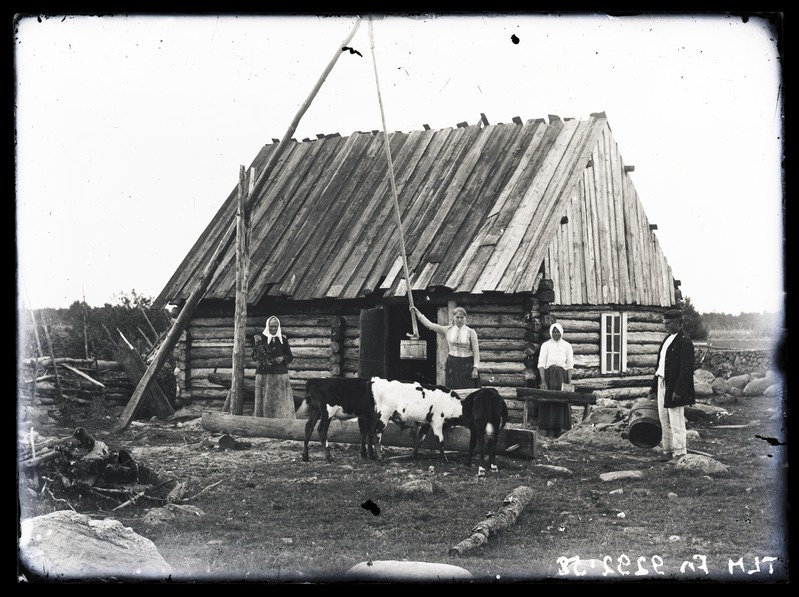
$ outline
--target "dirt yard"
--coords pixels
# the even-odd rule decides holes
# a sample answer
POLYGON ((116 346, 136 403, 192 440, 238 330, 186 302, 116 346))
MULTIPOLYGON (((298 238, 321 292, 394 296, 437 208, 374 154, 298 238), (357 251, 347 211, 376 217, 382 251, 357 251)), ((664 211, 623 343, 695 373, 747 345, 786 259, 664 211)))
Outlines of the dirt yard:
MULTIPOLYGON (((135 421, 122 433, 110 433, 114 420, 109 417, 88 418, 79 423, 112 450, 127 450, 136 461, 157 472, 163 486, 184 485, 183 502, 199 509, 189 516, 170 513, 163 491, 151 491, 134 503, 114 511, 130 496, 100 496, 86 487, 62 496, 48 490, 47 481, 29 471, 20 474, 20 518, 71 508, 95 518, 113 518, 151 540, 174 571, 171 582, 344 582, 346 570, 362 561, 393 560, 447 563, 467 569, 477 582, 524 582, 554 579, 614 581, 625 580, 710 580, 775 583, 788 580, 787 469, 787 421, 780 398, 763 396, 706 403, 707 409, 691 409, 689 450, 709 457, 727 468, 723 474, 710 474, 660 462, 654 450, 633 446, 624 436, 626 411, 622 406, 594 407, 591 417, 562 438, 539 438, 535 460, 499 456, 499 472, 478 478, 476 464, 466 467, 464 455, 450 452, 447 464, 432 450, 412 462, 409 449, 386 447, 386 463, 361 459, 356 445, 334 444, 334 463, 326 463, 315 435, 311 443, 311 462, 301 462, 301 442, 237 436, 236 450, 219 450, 220 434, 203 430, 200 410, 181 410, 169 421, 135 421), (473 526, 498 512, 507 496, 517 487, 530 487, 535 496, 511 527, 490 537, 488 543, 459 557, 448 556, 450 548, 470 536, 473 526)), ((70 436, 75 427, 38 424, 36 431, 43 439, 70 436)))

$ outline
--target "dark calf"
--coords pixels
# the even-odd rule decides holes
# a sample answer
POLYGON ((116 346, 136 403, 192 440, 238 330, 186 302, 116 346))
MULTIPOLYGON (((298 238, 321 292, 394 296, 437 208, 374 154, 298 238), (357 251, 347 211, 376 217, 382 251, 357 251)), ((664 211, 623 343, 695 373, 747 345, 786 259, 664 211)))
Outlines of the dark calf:
POLYGON ((505 401, 495 388, 482 388, 468 395, 463 402, 463 424, 470 429, 470 442, 466 465, 470 467, 475 447, 479 444, 479 457, 481 465, 487 452, 490 466, 492 472, 497 472, 496 459, 496 446, 498 433, 505 427, 508 417, 508 410, 505 401))
POLYGON ((382 461, 382 452, 380 444, 375 437, 379 423, 369 380, 354 378, 321 378, 307 380, 306 387, 305 405, 309 414, 305 429, 305 435, 302 461, 309 461, 308 444, 315 425, 319 420, 318 433, 328 463, 333 460, 327 441, 327 434, 331 419, 349 420, 357 417, 361 436, 361 457, 367 457, 366 443, 368 439, 370 454, 382 461), (373 454, 372 446, 377 454, 373 454))

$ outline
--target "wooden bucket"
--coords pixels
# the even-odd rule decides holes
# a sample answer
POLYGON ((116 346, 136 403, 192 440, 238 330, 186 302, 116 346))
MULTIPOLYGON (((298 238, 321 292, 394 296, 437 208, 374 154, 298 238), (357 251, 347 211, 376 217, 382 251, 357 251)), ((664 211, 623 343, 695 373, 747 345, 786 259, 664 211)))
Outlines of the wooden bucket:
POLYGON ((649 401, 633 408, 630 413, 628 428, 628 439, 633 445, 643 448, 654 448, 661 442, 662 433, 656 401, 649 401))
POLYGON ((405 339, 400 341, 400 360, 426 360, 427 356, 427 342, 423 339, 415 339, 405 339))

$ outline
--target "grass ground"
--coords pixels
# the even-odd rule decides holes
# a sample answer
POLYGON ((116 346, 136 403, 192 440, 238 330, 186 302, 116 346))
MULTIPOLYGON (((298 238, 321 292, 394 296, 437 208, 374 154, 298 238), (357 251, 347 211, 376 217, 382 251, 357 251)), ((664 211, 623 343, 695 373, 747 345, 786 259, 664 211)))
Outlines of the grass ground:
MULTIPOLYGON (((164 477, 186 483, 188 496, 220 482, 191 502, 204 514, 151 526, 145 519, 148 510, 164 504, 149 499, 112 513, 115 503, 70 504, 89 516, 116 518, 153 542, 174 571, 173 582, 344 582, 344 572, 360 561, 399 560, 451 563, 469 570, 478 582, 586 581, 705 580, 750 583, 786 582, 789 576, 787 506, 787 421, 780 398, 754 397, 723 404, 729 415, 690 421, 688 427, 699 432, 688 448, 706 453, 730 468, 727 475, 703 475, 659 462, 654 451, 623 443, 605 445, 542 437, 534 461, 499 456, 499 473, 480 478, 459 454, 444 464, 436 452, 423 453, 420 462, 409 461, 407 449, 386 448, 387 456, 397 457, 384 463, 360 459, 356 445, 335 444, 333 464, 326 463, 316 439, 311 446, 311 463, 300 462, 301 442, 246 437, 248 449, 220 452, 216 447, 217 437, 202 429, 198 419, 134 424, 121 434, 110 434, 111 419, 101 418, 81 423, 113 450, 123 448, 164 477), (518 486, 532 487, 536 495, 511 527, 489 538, 488 544, 453 559, 447 555, 451 547, 468 537, 473 526, 501 508, 505 497, 518 486), (433 492, 405 494, 400 486, 411 480, 430 480, 433 492), (641 478, 603 481, 601 473, 640 470, 641 478), (379 508, 379 514, 362 506, 369 500, 379 508)), ((22 501, 22 516, 30 516, 66 506, 40 498, 22 501)), ((66 428, 50 430, 58 438, 72 432, 66 428)))

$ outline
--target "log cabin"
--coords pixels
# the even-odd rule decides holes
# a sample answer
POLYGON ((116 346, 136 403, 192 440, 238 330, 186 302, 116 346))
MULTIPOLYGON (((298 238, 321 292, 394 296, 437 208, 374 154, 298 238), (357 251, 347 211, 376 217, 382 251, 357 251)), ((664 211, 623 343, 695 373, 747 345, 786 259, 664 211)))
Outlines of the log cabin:
MULTIPOLYGON (((645 395, 664 332, 660 313, 681 303, 680 291, 630 177, 635 167, 625 165, 604 112, 582 120, 555 116, 490 125, 484 117, 478 124, 407 132, 356 132, 347 137, 331 134, 290 142, 251 201, 244 219, 237 217, 239 188, 234 188, 157 297, 153 307, 181 307, 195 288, 223 235, 240 221, 247 222, 246 344, 245 377, 253 378, 252 343, 269 315, 278 315, 295 357, 289 372, 295 393, 303 393, 305 380, 315 377, 382 377, 444 383, 445 340, 420 325, 417 330, 427 349, 421 359, 401 359, 400 344, 413 331, 409 300, 434 322, 451 323, 454 306, 463 306, 480 339, 482 384, 497 388, 508 402, 512 419, 520 413, 516 389, 537 386, 537 353, 553 321, 561 323, 575 351, 574 385, 599 397, 630 398, 645 395), (411 298, 403 267, 403 245, 410 278, 411 298), (388 138, 392 167, 384 147, 388 138)), ((221 264, 180 338, 178 383, 182 398, 223 402, 229 390, 208 380, 209 373, 231 373, 236 292, 236 248, 227 247, 221 264)), ((248 170, 258 176, 280 140, 264 146, 248 170)))

